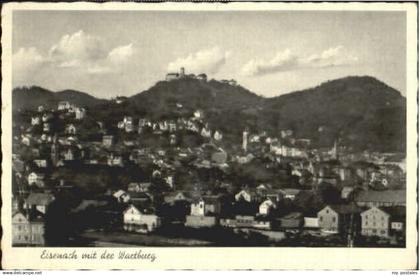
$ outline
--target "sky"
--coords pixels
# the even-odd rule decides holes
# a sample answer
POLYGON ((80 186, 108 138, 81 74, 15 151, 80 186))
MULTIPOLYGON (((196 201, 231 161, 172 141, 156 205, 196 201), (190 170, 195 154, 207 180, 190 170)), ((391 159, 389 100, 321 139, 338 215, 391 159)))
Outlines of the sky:
POLYGON ((262 96, 271 97, 316 86, 326 81, 347 76, 368 75, 375 77, 406 95, 406 18, 404 12, 336 11, 41 11, 27 11, 13 12, 12 52, 13 87, 37 85, 55 91, 69 89, 83 91, 100 98, 111 98, 119 95, 130 96, 147 89, 165 78, 166 73, 177 71, 184 66, 186 73, 206 73, 209 79, 235 79, 241 85, 262 96))

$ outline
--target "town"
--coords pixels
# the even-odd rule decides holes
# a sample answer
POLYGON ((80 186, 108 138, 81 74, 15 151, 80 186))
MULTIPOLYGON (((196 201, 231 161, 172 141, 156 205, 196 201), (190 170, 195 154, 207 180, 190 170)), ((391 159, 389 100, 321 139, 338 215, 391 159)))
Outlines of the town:
MULTIPOLYGON (((97 120, 95 110, 76 105, 70 101, 60 101, 53 109, 40 105, 34 110, 14 110, 12 207, 13 245, 18 246, 228 246, 282 246, 405 247, 406 182, 405 154, 400 152, 354 151, 337 138, 327 147, 315 147, 311 138, 296 136, 293 129, 284 128, 277 133, 245 126, 237 135, 221 129, 207 120, 207 112, 201 109, 190 110, 179 102, 174 102, 170 113, 159 118, 116 113, 110 123, 97 120)), ((165 82, 183 81, 187 79, 208 82, 206 74, 186 74, 182 67, 179 73, 168 73, 165 82)), ((107 108, 123 105, 126 98, 118 97, 111 100, 107 108)), ((220 81, 221 85, 236 87, 238 83, 234 79, 220 81)))

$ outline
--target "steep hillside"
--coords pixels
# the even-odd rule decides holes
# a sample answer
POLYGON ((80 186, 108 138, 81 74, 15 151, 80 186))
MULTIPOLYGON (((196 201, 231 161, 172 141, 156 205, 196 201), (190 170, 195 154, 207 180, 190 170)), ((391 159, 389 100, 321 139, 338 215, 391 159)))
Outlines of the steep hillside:
POLYGON ((21 87, 13 89, 12 94, 13 108, 14 110, 21 109, 34 109, 41 105, 50 108, 56 107, 59 101, 68 101, 78 106, 87 107, 91 107, 100 103, 104 102, 104 100, 96 98, 86 93, 72 90, 66 90, 58 92, 53 92, 43 88, 36 86, 32 86, 30 87, 21 87))
POLYGON ((348 77, 324 83, 317 87, 273 98, 267 99, 264 106, 263 116, 278 129, 287 128, 293 129, 298 135, 311 137, 321 143, 331 144, 332 140, 338 138, 351 145, 361 148, 367 147, 388 150, 404 150, 405 146, 406 105, 405 99, 398 91, 371 77, 348 77))

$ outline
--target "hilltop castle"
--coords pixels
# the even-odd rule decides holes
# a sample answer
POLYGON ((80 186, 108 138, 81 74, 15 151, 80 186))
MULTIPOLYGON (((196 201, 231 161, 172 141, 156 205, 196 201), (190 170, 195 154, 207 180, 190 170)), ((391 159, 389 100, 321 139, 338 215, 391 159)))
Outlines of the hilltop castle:
POLYGON ((207 75, 205 74, 201 74, 197 75, 191 74, 187 75, 186 76, 184 67, 181 67, 179 73, 168 73, 166 76, 166 81, 170 81, 179 79, 183 79, 187 78, 196 79, 204 81, 207 81, 207 75))

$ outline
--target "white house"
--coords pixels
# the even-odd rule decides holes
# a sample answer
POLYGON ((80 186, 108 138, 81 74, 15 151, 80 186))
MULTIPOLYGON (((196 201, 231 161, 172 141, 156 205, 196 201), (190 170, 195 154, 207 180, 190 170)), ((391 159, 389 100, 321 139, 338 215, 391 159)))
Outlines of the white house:
POLYGON ((144 214, 137 208, 133 205, 130 205, 123 213, 124 229, 128 231, 133 231, 137 232, 146 233, 151 232, 157 229, 161 224, 161 218, 154 214, 144 214))
POLYGON ((35 159, 34 162, 38 167, 42 168, 46 168, 47 166, 47 160, 45 159, 35 159))
POLYGON ((119 201, 117 202, 125 203, 129 203, 127 202, 131 199, 130 198, 129 194, 122 190, 120 190, 116 191, 113 195, 113 197, 114 197, 119 201))
POLYGON ((238 201, 242 199, 248 202, 251 202, 256 200, 257 199, 257 195, 254 191, 246 190, 243 189, 235 195, 235 200, 238 201))
POLYGON ((210 136, 211 138, 211 130, 206 127, 205 127, 203 128, 202 128, 201 132, 201 136, 209 138, 210 136))
POLYGON ((217 130, 214 132, 214 136, 213 136, 215 140, 219 141, 222 140, 223 136, 222 133, 217 130))
POLYGON ((205 203, 203 199, 201 199, 195 202, 191 203, 191 215, 194 216, 205 216, 205 203))
POLYGON ((41 120, 40 117, 36 116, 34 117, 32 117, 31 120, 31 125, 39 125, 41 120))
POLYGON ((28 184, 31 185, 36 184, 38 186, 42 186, 44 185, 44 181, 45 175, 40 173, 33 172, 28 175, 28 184))
POLYGON ((85 117, 86 113, 86 110, 83 108, 76 108, 75 111, 75 117, 77 120, 81 120, 85 117))
POLYGON ((72 124, 68 124, 65 129, 65 133, 71 135, 75 135, 76 133, 76 127, 72 124))
POLYGON ((58 103, 58 110, 66 110, 70 108, 71 107, 69 102, 67 101, 62 101, 58 103))

